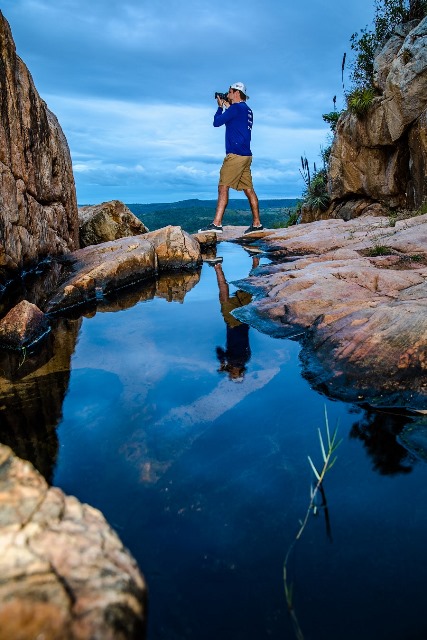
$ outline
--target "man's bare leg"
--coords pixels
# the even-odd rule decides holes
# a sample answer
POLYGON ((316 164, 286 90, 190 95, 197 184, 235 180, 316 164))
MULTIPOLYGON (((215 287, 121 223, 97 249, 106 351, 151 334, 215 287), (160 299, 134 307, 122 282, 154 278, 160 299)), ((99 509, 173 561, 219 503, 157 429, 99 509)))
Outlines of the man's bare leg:
POLYGON ((221 304, 226 303, 229 298, 229 286, 225 278, 222 268, 222 264, 215 264, 214 267, 216 274, 219 292, 219 299, 221 304))
POLYGON ((213 223, 218 226, 222 224, 222 219, 226 208, 228 203, 229 195, 229 186, 219 185, 218 188, 218 195, 217 206, 215 216, 213 223))
POLYGON ((244 192, 249 201, 252 213, 253 221, 253 226, 261 226, 259 211, 259 207, 258 198, 253 188, 245 189, 244 188, 244 192))

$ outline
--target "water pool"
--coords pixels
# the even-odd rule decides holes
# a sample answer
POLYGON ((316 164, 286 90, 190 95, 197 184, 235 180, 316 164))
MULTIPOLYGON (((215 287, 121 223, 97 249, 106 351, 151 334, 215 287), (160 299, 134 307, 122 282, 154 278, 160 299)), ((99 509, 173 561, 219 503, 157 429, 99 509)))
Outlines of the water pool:
MULTIPOLYGON (((218 268, 204 264, 199 282, 195 279, 182 301, 169 301, 177 292, 132 304, 101 305, 73 326, 78 336, 68 372, 61 371, 64 398, 48 420, 54 425, 59 448, 52 472, 53 484, 101 510, 137 560, 149 586, 148 640, 249 640, 295 638, 284 595, 283 562, 308 507, 312 475, 307 456, 321 466, 318 428, 324 429, 324 410, 342 439, 335 464, 325 481, 330 531, 322 510, 310 520, 290 559, 288 570, 294 584, 294 607, 305 638, 316 640, 407 640, 427 637, 424 597, 427 521, 427 467, 399 444, 398 435, 406 418, 373 412, 324 397, 312 389, 301 373, 299 342, 272 338, 248 327, 229 327, 227 301, 220 303, 218 268)), ((223 243, 218 247, 231 305, 236 304, 236 288, 230 283, 249 275, 254 258, 238 245, 223 243)), ((58 378, 49 378, 50 383, 36 387, 47 397, 58 378)), ((38 401, 47 406, 52 399, 38 401)))

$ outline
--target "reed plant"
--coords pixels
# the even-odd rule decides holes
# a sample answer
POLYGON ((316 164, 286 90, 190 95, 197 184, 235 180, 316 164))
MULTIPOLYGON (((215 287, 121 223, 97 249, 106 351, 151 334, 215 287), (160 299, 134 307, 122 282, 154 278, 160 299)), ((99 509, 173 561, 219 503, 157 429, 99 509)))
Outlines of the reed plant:
POLYGON ((337 458, 336 451, 342 441, 338 439, 338 425, 331 435, 330 431, 327 411, 325 406, 325 434, 323 437, 320 428, 318 430, 319 440, 323 463, 321 467, 317 468, 311 457, 308 455, 308 461, 314 475, 315 481, 310 488, 310 500, 305 515, 304 519, 300 522, 300 526, 295 537, 289 547, 285 559, 283 567, 283 575, 285 595, 288 610, 292 623, 295 636, 298 640, 304 640, 304 636, 294 606, 294 595, 293 584, 289 579, 289 573, 288 566, 290 558, 297 542, 300 540, 307 525, 311 514, 316 515, 319 508, 316 504, 316 500, 319 492, 322 498, 321 508, 324 508, 328 533, 330 534, 326 497, 323 485, 324 479, 326 475, 332 468, 337 458))

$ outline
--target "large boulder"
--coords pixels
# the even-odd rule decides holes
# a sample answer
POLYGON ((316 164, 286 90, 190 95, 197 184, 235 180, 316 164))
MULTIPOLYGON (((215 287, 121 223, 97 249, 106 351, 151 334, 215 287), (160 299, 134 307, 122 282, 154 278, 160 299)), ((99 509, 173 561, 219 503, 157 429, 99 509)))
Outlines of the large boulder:
POLYGON ((123 202, 116 200, 94 205, 80 206, 78 210, 80 230, 79 228, 80 247, 84 247, 114 240, 124 237, 144 234, 148 232, 147 227, 130 210, 123 202))
POLYGON ((374 99, 373 104, 367 113, 360 117, 347 111, 339 120, 331 152, 328 174, 332 205, 328 212, 329 217, 340 217, 339 207, 345 200, 366 199, 394 208, 419 207, 427 195, 427 182, 425 178, 425 157, 427 90, 427 17, 420 22, 412 22, 399 28, 374 59, 376 88, 383 93, 374 99))
POLYGON ((5 317, 0 320, 0 345, 12 348, 23 348, 29 346, 41 338, 49 329, 49 323, 45 315, 37 306, 25 300, 23 300, 10 310, 5 317))
POLYGON ((68 255, 63 261, 68 274, 45 306, 44 311, 52 312, 98 299, 101 299, 116 290, 155 276, 164 271, 179 269, 197 269, 202 262, 199 242, 180 228, 170 226, 159 230, 138 236, 128 237, 94 246, 85 247, 68 255))
POLYGON ((0 283, 8 279, 10 272, 18 270, 47 256, 66 253, 78 248, 78 220, 75 187, 69 150, 66 139, 56 118, 39 96, 27 67, 17 55, 8 23, 0 12, 0 232, 0 283))
POLYGON ((99 511, 48 485, 29 463, 16 458, 8 447, 0 445, 0 596, 0 638, 30 640, 38 638, 69 640, 86 640, 100 638, 107 640, 140 639, 144 637, 146 610, 146 590, 144 581, 135 562, 99 511))
POLYGON ((157 230, 150 232, 144 236, 154 247, 157 255, 159 270, 179 269, 183 268, 185 269, 197 267, 201 262, 200 244, 195 238, 184 231, 178 226, 168 226, 157 230))

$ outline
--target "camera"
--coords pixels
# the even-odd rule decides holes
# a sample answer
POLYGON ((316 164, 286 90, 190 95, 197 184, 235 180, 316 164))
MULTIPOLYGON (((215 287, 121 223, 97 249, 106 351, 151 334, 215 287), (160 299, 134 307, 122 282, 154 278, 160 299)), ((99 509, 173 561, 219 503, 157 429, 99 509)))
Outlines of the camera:
POLYGON ((228 101, 228 93, 215 92, 215 99, 220 98, 222 100, 228 101))

